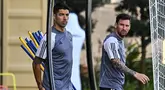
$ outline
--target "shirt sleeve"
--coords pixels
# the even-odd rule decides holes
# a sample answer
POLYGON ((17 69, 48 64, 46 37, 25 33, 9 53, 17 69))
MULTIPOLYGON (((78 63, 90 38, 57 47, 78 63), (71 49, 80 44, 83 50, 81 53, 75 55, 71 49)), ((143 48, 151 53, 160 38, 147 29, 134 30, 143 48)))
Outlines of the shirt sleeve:
POLYGON ((114 41, 116 40, 110 39, 109 39, 105 41, 104 45, 104 49, 107 53, 110 60, 113 59, 120 59, 120 58, 118 50, 117 42, 114 41))
MULTIPOLYGON (((45 59, 46 59, 47 55, 47 46, 46 35, 46 33, 42 39, 41 39, 39 47, 38 46, 37 51, 35 55, 40 58, 45 59)), ((54 47, 55 41, 55 34, 52 34, 51 37, 52 41, 51 42, 51 51, 54 47)))

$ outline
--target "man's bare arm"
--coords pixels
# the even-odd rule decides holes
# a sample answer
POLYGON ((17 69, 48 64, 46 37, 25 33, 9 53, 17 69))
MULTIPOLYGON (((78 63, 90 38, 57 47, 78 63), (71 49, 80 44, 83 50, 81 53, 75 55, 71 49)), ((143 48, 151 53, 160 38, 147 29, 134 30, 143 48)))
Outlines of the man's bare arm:
POLYGON ((42 87, 41 73, 40 65, 42 61, 42 59, 37 57, 36 56, 32 64, 33 68, 33 71, 37 85, 40 90, 42 87))
POLYGON ((112 62, 112 63, 114 67, 115 67, 121 70, 130 74, 134 76, 136 73, 136 72, 130 69, 122 62, 118 59, 114 59, 110 61, 112 62))

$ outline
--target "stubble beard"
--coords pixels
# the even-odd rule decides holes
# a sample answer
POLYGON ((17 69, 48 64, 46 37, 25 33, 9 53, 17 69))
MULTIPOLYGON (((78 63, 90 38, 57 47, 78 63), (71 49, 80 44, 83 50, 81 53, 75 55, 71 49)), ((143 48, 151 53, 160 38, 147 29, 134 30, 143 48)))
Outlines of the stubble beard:
POLYGON ((120 31, 117 32, 120 37, 124 38, 127 34, 127 32, 126 31, 118 32, 120 31))
POLYGON ((65 27, 67 24, 68 23, 64 24, 63 23, 61 24, 56 22, 56 26, 57 25, 62 28, 66 28, 65 27))

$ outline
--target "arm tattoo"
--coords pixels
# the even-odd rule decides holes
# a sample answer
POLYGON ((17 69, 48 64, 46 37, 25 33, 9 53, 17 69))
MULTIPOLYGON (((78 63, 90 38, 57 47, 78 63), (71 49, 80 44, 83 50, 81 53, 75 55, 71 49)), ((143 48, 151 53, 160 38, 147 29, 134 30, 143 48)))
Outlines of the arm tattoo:
POLYGON ((130 69, 123 63, 118 59, 114 59, 112 60, 111 60, 114 67, 118 68, 119 69, 132 75, 134 75, 136 72, 130 69))

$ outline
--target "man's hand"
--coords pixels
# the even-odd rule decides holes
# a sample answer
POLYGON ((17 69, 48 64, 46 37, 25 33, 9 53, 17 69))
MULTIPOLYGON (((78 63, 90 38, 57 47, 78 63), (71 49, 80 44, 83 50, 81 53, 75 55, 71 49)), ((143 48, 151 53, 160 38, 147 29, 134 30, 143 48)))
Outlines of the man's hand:
POLYGON ((148 83, 149 79, 145 74, 137 73, 137 71, 134 75, 135 78, 140 81, 144 84, 148 83))

